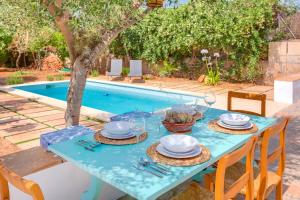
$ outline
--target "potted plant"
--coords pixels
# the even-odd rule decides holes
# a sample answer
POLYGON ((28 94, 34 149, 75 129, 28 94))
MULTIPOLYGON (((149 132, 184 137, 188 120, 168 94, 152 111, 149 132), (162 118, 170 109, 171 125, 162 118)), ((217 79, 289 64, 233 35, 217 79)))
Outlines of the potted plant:
POLYGON ((192 128, 192 127, 195 123, 195 119, 193 115, 186 113, 181 113, 174 111, 167 111, 165 119, 162 123, 164 125, 167 130, 173 133, 186 133, 191 132, 192 128))

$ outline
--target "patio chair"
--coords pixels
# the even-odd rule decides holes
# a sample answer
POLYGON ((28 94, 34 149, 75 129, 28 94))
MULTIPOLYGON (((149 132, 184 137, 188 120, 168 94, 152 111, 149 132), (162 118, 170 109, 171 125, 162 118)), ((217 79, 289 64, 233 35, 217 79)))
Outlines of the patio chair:
POLYGON ((254 155, 254 150, 257 139, 257 137, 252 137, 245 145, 233 152, 222 157, 218 163, 216 174, 216 184, 215 191, 213 192, 207 189, 202 187, 196 182, 191 182, 184 190, 184 191, 172 197, 172 200, 187 200, 185 199, 193 200, 204 199, 208 200, 209 199, 222 200, 234 198, 238 194, 242 188, 246 187, 246 199, 253 199, 253 170, 252 163, 254 155), (231 184, 231 186, 226 188, 226 193, 224 188, 225 172, 227 168, 241 160, 245 157, 246 155, 246 170, 240 175, 239 179, 231 184))
POLYGON ((43 194, 39 185, 32 181, 24 179, 18 175, 11 171, 2 164, 0 162, 0 196, 1 200, 8 200, 10 199, 8 182, 9 183, 11 184, 15 187, 21 191, 29 195, 34 199, 32 200, 44 200, 44 198, 43 194))
POLYGON ((142 60, 130 60, 130 74, 129 72, 128 76, 131 80, 132 77, 138 77, 142 78, 142 60))
MULTIPOLYGON (((282 200, 282 184, 283 174, 285 166, 285 139, 286 129, 288 124, 289 118, 284 118, 276 124, 266 130, 262 135, 262 141, 259 167, 254 167, 254 198, 258 200, 262 200, 266 199, 270 194, 275 187, 276 189, 276 200, 282 200), (279 144, 273 152, 269 153, 269 145, 271 138, 276 137, 274 136, 279 136, 279 144), (272 164, 276 161, 278 161, 278 167, 276 172, 269 170, 269 164, 272 164)), ((247 167, 241 161, 226 170, 225 188, 229 186, 233 181, 238 179, 245 169, 247 167)), ((241 190, 241 194, 246 195, 246 189, 241 190)), ((207 175, 212 177, 208 178, 212 181, 215 178, 211 175, 207 175)))
POLYGON ((111 67, 110 72, 107 72, 107 76, 110 77, 120 77, 122 73, 123 62, 122 59, 112 59, 111 62, 111 67))
POLYGON ((264 94, 260 94, 246 93, 230 91, 228 93, 228 99, 227 110, 236 112, 240 112, 242 113, 255 115, 265 117, 266 115, 266 95, 264 94), (250 111, 242 110, 238 110, 232 109, 232 100, 233 98, 244 99, 260 101, 261 107, 261 112, 259 113, 254 112, 250 111))

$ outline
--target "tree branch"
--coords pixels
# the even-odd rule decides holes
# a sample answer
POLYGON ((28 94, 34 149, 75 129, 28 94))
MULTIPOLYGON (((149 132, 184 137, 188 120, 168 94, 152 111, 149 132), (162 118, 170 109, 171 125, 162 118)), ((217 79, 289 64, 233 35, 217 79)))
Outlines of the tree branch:
MULTIPOLYGON (((117 38, 120 33, 138 22, 138 18, 132 19, 131 20, 129 16, 127 20, 119 27, 115 29, 107 31, 103 34, 101 42, 100 42, 92 49, 89 60, 90 60, 92 66, 96 64, 95 63, 98 57, 105 52, 107 48, 111 43, 113 40, 117 38)), ((148 12, 152 10, 153 9, 147 8, 139 17, 139 18, 143 18, 148 12)), ((139 9, 139 5, 138 7, 135 3, 133 6, 133 9, 139 9)), ((131 14, 127 15, 130 16, 130 15, 131 14)))
POLYGON ((69 22, 70 16, 68 12, 62 10, 62 4, 63 0, 57 0, 54 2, 49 2, 49 0, 44 0, 43 2, 45 6, 46 6, 50 13, 55 19, 55 22, 63 35, 67 44, 70 58, 72 66, 75 61, 75 60, 78 55, 75 49, 75 39, 72 31, 68 24, 69 22), (57 13, 60 13, 58 16, 57 13))

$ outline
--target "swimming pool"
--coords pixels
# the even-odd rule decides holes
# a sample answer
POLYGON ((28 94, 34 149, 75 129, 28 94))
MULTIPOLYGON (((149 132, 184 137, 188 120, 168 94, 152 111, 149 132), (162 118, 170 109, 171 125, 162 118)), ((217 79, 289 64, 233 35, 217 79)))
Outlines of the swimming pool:
MULTIPOLYGON (((150 112, 154 110, 158 110, 164 108, 170 107, 172 105, 182 103, 193 102, 196 97, 192 96, 175 93, 146 89, 139 88, 131 86, 127 86, 96 82, 92 81, 87 81, 84 93, 82 105, 85 106, 115 114, 119 114, 127 112, 136 110, 140 110, 150 112)), ((17 86, 13 88, 36 94, 45 96, 64 101, 66 101, 66 97, 69 84, 69 82, 60 82, 56 83, 34 84, 31 85, 17 86)))

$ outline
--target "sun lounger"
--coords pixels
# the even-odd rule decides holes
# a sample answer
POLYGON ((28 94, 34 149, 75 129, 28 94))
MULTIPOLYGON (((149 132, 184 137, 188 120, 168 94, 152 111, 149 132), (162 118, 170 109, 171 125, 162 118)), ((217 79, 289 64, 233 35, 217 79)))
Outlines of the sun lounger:
POLYGON ((110 72, 107 72, 107 76, 110 77, 120 77, 122 72, 122 60, 120 59, 112 59, 111 62, 111 67, 110 72))
POLYGON ((142 79, 142 60, 130 60, 130 74, 129 72, 128 76, 131 80, 131 77, 141 77, 142 79))

